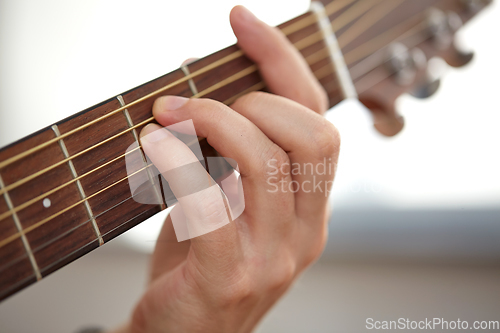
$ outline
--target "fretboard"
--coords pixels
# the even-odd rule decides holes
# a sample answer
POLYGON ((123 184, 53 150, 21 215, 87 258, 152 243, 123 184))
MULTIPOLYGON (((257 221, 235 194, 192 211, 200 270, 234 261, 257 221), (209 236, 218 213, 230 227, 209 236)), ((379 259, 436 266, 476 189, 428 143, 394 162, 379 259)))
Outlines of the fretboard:
MULTIPOLYGON (((37 132, 0 150, 0 300, 44 277, 79 257, 89 252, 166 208, 165 201, 156 205, 141 204, 134 199, 129 186, 125 157, 127 148, 136 141, 143 126, 154 121, 151 110, 154 100, 163 95, 175 95, 194 98, 210 98, 229 105, 239 97, 249 92, 267 89, 256 66, 237 46, 233 45, 184 67, 107 100, 37 132)), ((345 69, 352 85, 359 89, 357 78, 351 79, 349 72, 362 60, 387 43, 368 48, 366 42, 377 35, 371 30, 365 29, 363 24, 355 25, 377 5, 365 0, 338 0, 325 2, 327 26, 340 37, 333 42, 324 21, 320 24, 321 16, 316 12, 309 12, 278 26, 301 53, 328 94, 330 106, 338 104, 346 95, 345 76, 338 74, 345 69), (332 53, 335 46, 347 57, 338 60, 332 53)), ((408 5, 404 11, 394 12, 390 25, 383 21, 383 9, 378 9, 379 16, 372 25, 379 25, 378 31, 389 31, 391 26, 400 25, 439 0, 424 0, 420 6, 408 5)), ((203 139, 200 143, 205 156, 218 155, 203 139)))

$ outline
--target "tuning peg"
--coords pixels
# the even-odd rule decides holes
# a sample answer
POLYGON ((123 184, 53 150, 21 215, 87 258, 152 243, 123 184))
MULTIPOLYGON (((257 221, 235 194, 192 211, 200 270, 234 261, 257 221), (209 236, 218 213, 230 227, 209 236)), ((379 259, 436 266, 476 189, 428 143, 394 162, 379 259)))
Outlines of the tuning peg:
POLYGON ((464 51, 457 47, 455 42, 449 49, 442 54, 442 57, 450 66, 455 67, 461 67, 466 65, 473 59, 474 55, 475 54, 471 51, 464 51))
POLYGON ((447 67, 448 67, 443 59, 433 58, 426 65, 425 71, 418 81, 414 84, 413 89, 408 92, 413 96, 422 99, 427 98, 433 95, 439 89, 441 81, 440 79, 446 71, 447 67))
MULTIPOLYGON (((434 46, 440 51, 440 55, 451 67, 460 67, 465 65, 471 61, 473 57, 473 52, 464 51, 461 47, 457 47, 457 38, 455 34, 463 25, 462 19, 460 17, 457 13, 450 11, 445 13, 441 10, 434 8, 432 8, 429 12, 427 19, 428 29, 434 43, 434 46)), ((470 1, 472 3, 482 3, 482 0, 470 1)))
POLYGON ((424 99, 429 97, 436 93, 440 86, 441 80, 439 79, 433 79, 435 80, 430 80, 427 82, 415 88, 414 90, 410 91, 410 94, 415 97, 420 99, 424 99))
POLYGON ((394 103, 388 105, 384 105, 374 101, 375 100, 362 100, 362 103, 372 112, 374 124, 375 129, 383 135, 390 137, 396 135, 403 129, 404 125, 404 118, 396 111, 394 103))

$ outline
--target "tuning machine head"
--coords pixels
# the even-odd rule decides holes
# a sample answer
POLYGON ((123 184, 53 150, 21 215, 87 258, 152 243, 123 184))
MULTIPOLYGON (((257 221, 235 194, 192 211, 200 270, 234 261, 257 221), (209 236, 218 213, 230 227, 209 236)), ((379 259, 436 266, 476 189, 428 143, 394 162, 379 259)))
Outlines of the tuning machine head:
POLYGON ((431 8, 427 15, 427 30, 430 37, 434 43, 434 46, 439 50, 444 50, 448 48, 452 45, 455 33, 461 28, 463 24, 462 20, 459 15, 454 12, 449 11, 445 13, 445 12, 439 9, 435 8, 431 8))
POLYGON ((418 48, 410 50, 402 43, 393 43, 388 48, 387 56, 388 60, 386 63, 389 72, 394 74, 394 78, 399 85, 404 86, 408 86, 414 82, 418 72, 426 68, 427 59, 424 52, 418 48))
MULTIPOLYGON (((431 8, 428 13, 427 18, 427 32, 440 56, 451 66, 456 67, 461 67, 469 63, 473 58, 473 52, 464 51, 457 46, 455 33, 464 25, 460 16, 460 15, 452 11, 445 12, 436 8, 431 8)), ((467 3, 481 3, 481 9, 486 1, 476 0, 478 1, 470 0, 467 3)))

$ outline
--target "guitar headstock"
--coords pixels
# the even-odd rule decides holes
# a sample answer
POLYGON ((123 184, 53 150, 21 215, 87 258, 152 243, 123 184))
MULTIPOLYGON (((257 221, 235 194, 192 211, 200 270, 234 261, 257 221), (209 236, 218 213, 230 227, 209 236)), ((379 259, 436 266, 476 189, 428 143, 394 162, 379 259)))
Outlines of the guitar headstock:
MULTIPOLYGON (((400 132, 404 125, 404 121, 397 111, 395 105, 396 99, 403 94, 408 93, 418 98, 425 98, 435 94, 440 84, 440 79, 428 64, 430 60, 437 57, 442 59, 452 67, 462 67, 472 60, 474 53, 465 51, 458 47, 456 33, 460 28, 480 11, 491 3, 491 0, 388 0, 400 3, 355 38, 347 38, 347 43, 342 43, 344 34, 354 33, 355 29, 349 30, 356 22, 343 28, 337 32, 339 41, 361 102, 372 111, 375 128, 384 135, 391 136, 400 132)), ((383 12, 383 6, 388 6, 387 0, 374 0, 378 3, 372 7, 373 15, 383 12)), ((359 0, 346 7, 345 11, 360 1, 367 0, 359 0)))

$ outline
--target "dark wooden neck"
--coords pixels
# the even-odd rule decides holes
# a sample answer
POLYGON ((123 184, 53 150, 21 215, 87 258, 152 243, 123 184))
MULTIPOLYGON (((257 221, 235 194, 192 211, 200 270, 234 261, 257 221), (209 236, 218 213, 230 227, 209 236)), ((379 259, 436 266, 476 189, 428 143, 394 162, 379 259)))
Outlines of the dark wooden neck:
MULTIPOLYGON (((186 70, 179 69, 85 110, 0 150, 0 161, 4 162, 52 140, 51 144, 7 165, 0 168, 2 194, 0 198, 0 215, 4 215, 0 222, 0 300, 30 284, 105 243, 127 230, 164 209, 166 204, 150 205, 137 203, 132 197, 128 182, 124 155, 128 147, 137 140, 137 135, 152 116, 151 110, 154 100, 161 95, 171 95, 211 98, 228 104, 244 93, 266 89, 257 70, 216 89, 212 88, 255 64, 243 55, 172 87, 135 105, 131 106, 68 136, 64 135, 120 108, 124 103, 128 104, 186 77, 186 70), (50 207, 44 207, 44 199, 50 200, 50 207), (58 191, 50 192, 68 183, 58 191)), ((188 73, 194 73, 240 50, 235 44, 187 66, 188 73)), ((341 100, 334 74, 324 75, 321 81, 329 93, 332 106, 341 100)), ((319 31, 318 25, 312 24, 289 35, 291 42, 297 42, 319 31)), ((325 48, 321 35, 317 41, 301 50, 305 58, 325 48)), ((322 69, 331 62, 327 56, 313 64, 312 70, 322 69)), ((217 153, 203 140, 201 145, 206 157, 217 153)), ((313 17, 313 13, 308 13, 280 26, 285 28, 304 18, 313 17)))
MULTIPOLYGON (((161 95, 210 98, 229 104, 241 95, 253 91, 267 89, 254 65, 245 55, 239 55, 216 66, 211 66, 242 51, 234 45, 195 62, 183 69, 179 69, 85 110, 4 148, 0 152, 0 300, 44 277, 70 262, 96 248, 164 209, 165 203, 154 205, 140 204, 132 198, 128 182, 124 156, 127 148, 136 141, 141 128, 152 121, 152 103, 161 95)), ((291 42, 296 45, 327 92, 331 106, 337 105, 343 98, 338 79, 315 15, 310 12, 281 25, 291 42), (301 22, 311 22, 297 28, 301 22)), ((343 48, 344 52, 352 51, 374 35, 370 31, 343 48)), ((202 139, 201 144, 205 157, 218 154, 202 139)), ((415 10, 394 14, 402 20, 407 19, 415 10)), ((420 11, 439 0, 426 0, 420 11)), ((343 10, 329 16, 330 21, 342 14, 343 10)), ((345 10, 365 0, 358 0, 351 3, 345 10)), ((348 65, 354 66, 360 58, 348 65)), ((348 25, 340 30, 348 29, 348 25)))

